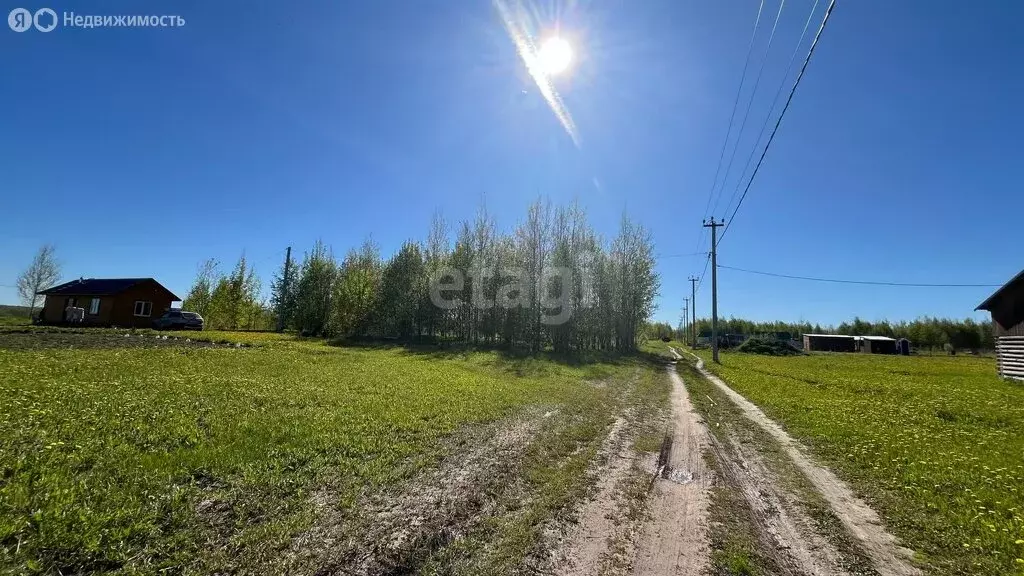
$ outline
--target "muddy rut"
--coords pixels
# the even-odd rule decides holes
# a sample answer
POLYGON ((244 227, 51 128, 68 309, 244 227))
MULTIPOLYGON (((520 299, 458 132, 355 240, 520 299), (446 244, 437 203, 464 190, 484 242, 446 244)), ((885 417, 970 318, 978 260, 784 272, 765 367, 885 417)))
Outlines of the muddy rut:
POLYGON ((672 383, 671 397, 673 420, 671 432, 667 434, 661 452, 650 498, 651 519, 640 532, 637 544, 633 574, 665 576, 685 576, 703 574, 709 565, 709 543, 707 531, 709 492, 713 479, 712 471, 705 466, 704 453, 708 446, 708 433, 703 421, 693 408, 685 387, 674 366, 669 366, 669 373, 672 383))

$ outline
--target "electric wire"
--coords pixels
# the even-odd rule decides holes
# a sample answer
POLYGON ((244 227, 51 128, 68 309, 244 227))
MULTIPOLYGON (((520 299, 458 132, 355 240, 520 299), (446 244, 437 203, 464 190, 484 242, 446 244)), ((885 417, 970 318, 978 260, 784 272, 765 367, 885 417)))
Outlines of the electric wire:
MULTIPOLYGON (((702 218, 706 218, 711 205, 724 159, 725 153, 735 118, 745 79, 751 56, 764 5, 764 0, 761 0, 749 42, 740 81, 730 116, 725 139, 724 139, 711 189, 709 191, 704 214, 702 218)), ((695 251, 699 251, 701 244, 703 234, 698 234, 695 251)))
POLYGON ((733 202, 740 191, 744 177, 750 167, 762 138, 768 126, 780 97, 786 85, 786 80, 789 76, 805 38, 811 22, 821 0, 815 0, 806 20, 799 39, 792 52, 785 71, 779 84, 771 105, 756 139, 745 162, 734 190, 728 202, 725 207, 725 211, 728 212, 733 202))
MULTIPOLYGON (((760 63, 759 68, 738 132, 737 137, 722 179, 720 188, 710 214, 717 212, 718 206, 725 191, 731 169, 741 142, 745 128, 759 85, 783 9, 785 5, 785 0, 781 0, 769 39, 760 63)), ((760 136, 753 146, 756 148, 760 136)), ((742 181, 742 172, 738 181, 742 181)))
POLYGON ((754 180, 777 133, 783 119, 792 102, 796 90, 805 73, 812 56, 836 4, 836 0, 831 0, 801 68, 792 87, 786 102, 780 114, 758 161, 734 210, 728 219, 719 241, 723 239, 735 221, 736 215, 747 195, 754 180))
POLYGON ((723 265, 719 263, 719 268, 760 275, 790 279, 821 282, 847 284, 868 285, 898 287, 956 288, 984 288, 1001 287, 1001 284, 968 284, 946 283, 911 283, 880 281, 853 280, 812 277, 782 274, 748 269, 723 265))

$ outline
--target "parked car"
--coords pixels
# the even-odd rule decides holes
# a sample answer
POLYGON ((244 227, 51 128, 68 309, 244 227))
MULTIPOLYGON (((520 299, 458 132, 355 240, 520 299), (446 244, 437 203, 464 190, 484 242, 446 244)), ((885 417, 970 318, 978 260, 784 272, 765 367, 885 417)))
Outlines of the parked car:
POLYGON ((204 320, 198 313, 179 310, 169 310, 161 316, 153 320, 153 328, 159 330, 202 330, 204 327, 204 320))

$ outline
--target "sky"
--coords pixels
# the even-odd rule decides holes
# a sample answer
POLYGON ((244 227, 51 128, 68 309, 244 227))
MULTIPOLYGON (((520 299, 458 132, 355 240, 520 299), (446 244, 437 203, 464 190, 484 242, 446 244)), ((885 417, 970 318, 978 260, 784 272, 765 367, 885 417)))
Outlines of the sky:
MULTIPOLYGON (((485 0, 380 0, 372 2, 218 2, 153 0, 144 13, 181 16, 184 26, 86 29, 60 25, 51 32, 0 30, 0 303, 16 303, 15 280, 44 242, 56 245, 65 277, 155 277, 179 296, 187 293, 199 262, 214 257, 229 269, 243 252, 268 284, 290 245, 298 255, 322 238, 339 256, 371 235, 386 257, 408 239, 424 239, 435 210, 452 222, 472 217, 484 204, 502 229, 512 229, 540 195, 559 205, 578 200, 599 232, 612 238, 624 213, 648 228, 655 243, 661 283, 655 319, 676 323, 693 275, 702 275, 709 243, 702 216, 730 217, 741 174, 770 113, 769 132, 825 9, 820 1, 803 42, 797 45, 814 0, 765 1, 740 96, 736 96, 760 4, 757 0, 522 0, 523 28, 536 42, 555 33, 572 45, 573 59, 567 72, 549 79, 571 121, 574 134, 559 120, 519 55, 495 3, 485 0), (798 50, 796 65, 786 74, 789 57, 798 50)), ((751 189, 718 247, 721 265, 791 275, 892 282, 1002 284, 1024 267, 1020 221, 1024 203, 1019 176, 1024 128, 1024 35, 1019 34, 1024 2, 839 1, 751 189)), ((972 310, 995 288, 904 288, 810 282, 719 270, 719 315, 835 324, 851 318, 900 320, 924 315, 985 318, 972 310)), ((140 14, 138 2, 49 0, 47 4, 3 3, 3 14, 16 7, 113 16, 140 14)), ((697 316, 710 316, 710 270, 697 296, 697 316)))

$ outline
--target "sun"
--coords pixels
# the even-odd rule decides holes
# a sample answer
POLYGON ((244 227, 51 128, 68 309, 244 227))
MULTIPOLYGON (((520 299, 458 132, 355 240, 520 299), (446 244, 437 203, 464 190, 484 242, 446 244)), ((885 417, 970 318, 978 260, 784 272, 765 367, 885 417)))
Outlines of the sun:
POLYGON ((559 37, 555 36, 545 40, 541 45, 537 53, 538 60, 545 72, 549 75, 557 75, 565 71, 569 66, 572 61, 573 54, 571 45, 567 41, 559 37))

